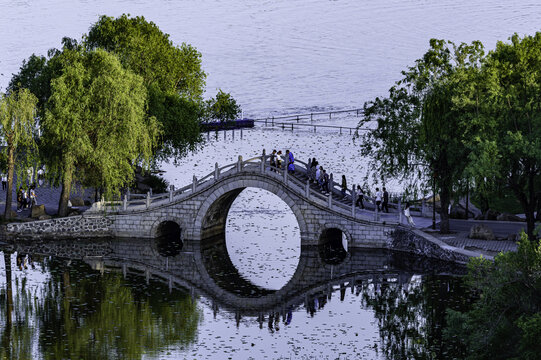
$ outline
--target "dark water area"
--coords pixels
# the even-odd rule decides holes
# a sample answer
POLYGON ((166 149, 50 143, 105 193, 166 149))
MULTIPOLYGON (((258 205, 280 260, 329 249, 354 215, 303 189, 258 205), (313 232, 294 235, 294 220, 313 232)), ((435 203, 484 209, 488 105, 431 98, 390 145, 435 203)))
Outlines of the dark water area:
MULTIPOLYGON (((163 240, 124 239, 51 241, 31 244, 19 243, 2 246, 0 292, 0 358, 27 359, 275 359, 311 358, 332 359, 446 359, 456 355, 456 349, 442 340, 446 309, 464 309, 468 307, 469 297, 462 285, 463 268, 454 265, 382 250, 368 249, 342 249, 331 246, 301 248, 295 271, 281 288, 276 289, 254 284, 240 273, 230 258, 224 237, 216 237, 201 243, 184 242, 181 246, 171 247, 163 240)), ((280 273, 282 264, 277 262, 274 270, 280 273)))

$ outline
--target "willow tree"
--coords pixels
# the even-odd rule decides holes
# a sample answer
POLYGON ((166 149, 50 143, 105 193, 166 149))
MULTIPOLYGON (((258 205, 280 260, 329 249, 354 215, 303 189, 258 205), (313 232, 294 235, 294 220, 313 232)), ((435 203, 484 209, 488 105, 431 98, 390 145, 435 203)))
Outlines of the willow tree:
POLYGON ((156 119, 145 114, 147 94, 141 77, 124 68, 116 56, 100 49, 93 51, 72 50, 65 48, 62 54, 57 57, 62 66, 62 75, 51 81, 51 95, 48 101, 43 127, 43 140, 50 149, 56 149, 56 157, 51 169, 62 175, 62 190, 59 202, 59 216, 67 216, 67 207, 72 184, 76 178, 90 185, 103 188, 110 196, 131 182, 134 176, 134 167, 141 163, 148 166, 160 132, 156 119))
POLYGON ((0 135, 6 142, 8 179, 4 217, 7 218, 11 217, 13 182, 16 158, 21 156, 28 158, 35 149, 34 135, 35 125, 35 121, 34 117, 36 112, 37 98, 26 89, 21 89, 8 95, 2 94, 0 97, 0 135))
POLYGON ((449 231, 448 207, 456 180, 462 178, 470 151, 463 141, 465 135, 464 116, 465 109, 455 106, 454 99, 466 96, 471 90, 463 86, 461 80, 478 72, 484 53, 482 44, 478 42, 456 45, 449 41, 430 39, 430 49, 413 66, 402 72, 403 77, 389 91, 389 96, 385 98, 377 98, 364 104, 364 115, 359 123, 356 137, 360 138, 361 155, 371 158, 370 164, 373 171, 380 176, 397 178, 408 182, 411 187, 424 186, 440 193, 441 208, 440 213, 441 220, 440 231, 444 233, 449 231), (369 127, 371 130, 361 133, 360 129, 369 127))

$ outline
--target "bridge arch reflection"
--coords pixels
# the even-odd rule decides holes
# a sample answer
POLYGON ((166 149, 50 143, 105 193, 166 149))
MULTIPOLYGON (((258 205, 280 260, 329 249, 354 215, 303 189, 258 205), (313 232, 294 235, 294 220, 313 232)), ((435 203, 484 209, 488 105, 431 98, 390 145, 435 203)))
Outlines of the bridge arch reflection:
POLYGON ((303 246, 299 263, 294 275, 288 283, 279 290, 270 290, 259 288, 243 279, 235 273, 235 268, 225 260, 218 256, 223 249, 216 249, 217 243, 207 243, 202 247, 200 241, 186 241, 180 253, 173 257, 162 256, 154 251, 152 241, 145 239, 111 239, 102 241, 83 240, 79 241, 52 241, 36 244, 15 243, 2 250, 28 254, 51 255, 66 258, 83 260, 96 270, 121 272, 125 275, 131 273, 144 277, 147 281, 151 278, 167 283, 170 289, 178 287, 189 291, 193 297, 202 296, 212 302, 213 308, 217 311, 221 309, 234 313, 239 317, 247 316, 260 318, 264 314, 283 314, 300 306, 305 306, 307 310, 314 309, 314 299, 331 296, 336 291, 340 291, 342 297, 349 287, 353 293, 361 285, 395 282, 405 284, 409 282, 413 274, 428 271, 432 273, 457 273, 463 269, 453 264, 432 260, 417 258, 380 249, 350 249, 348 257, 339 264, 328 264, 321 260, 319 247, 303 246))

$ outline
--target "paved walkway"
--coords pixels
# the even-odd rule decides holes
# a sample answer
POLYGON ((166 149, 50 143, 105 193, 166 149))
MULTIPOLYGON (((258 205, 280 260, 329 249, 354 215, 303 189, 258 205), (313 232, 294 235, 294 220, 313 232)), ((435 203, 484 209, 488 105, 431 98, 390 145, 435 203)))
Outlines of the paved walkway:
MULTIPOLYGON (((61 188, 52 186, 47 183, 42 184, 44 185, 36 187, 37 205, 45 205, 45 210, 47 214, 52 215, 57 214, 58 210, 58 204, 61 192, 61 188)), ((81 197, 85 200, 94 201, 94 189, 89 189, 83 190, 80 186, 76 186, 72 191, 71 198, 77 197, 81 197)), ((4 213, 6 197, 6 191, 0 191, 0 213, 4 213)), ((16 215, 21 219, 30 218, 30 209, 26 209, 16 215)), ((13 193, 12 210, 16 211, 17 208, 16 195, 17 190, 14 184, 13 193)))

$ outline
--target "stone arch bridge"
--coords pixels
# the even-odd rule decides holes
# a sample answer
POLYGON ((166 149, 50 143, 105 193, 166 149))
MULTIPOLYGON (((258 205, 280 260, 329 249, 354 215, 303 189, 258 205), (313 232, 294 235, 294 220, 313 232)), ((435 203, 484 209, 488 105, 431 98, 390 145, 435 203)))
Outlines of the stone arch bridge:
POLYGON ((123 201, 98 203, 84 215, 106 214, 110 221, 108 231, 112 236, 153 238, 160 235, 165 223, 175 223, 181 228, 182 239, 199 240, 215 236, 224 232, 228 213, 233 202, 244 189, 249 187, 267 190, 277 196, 287 204, 294 214, 299 226, 301 237, 301 245, 314 245, 323 237, 338 233, 343 233, 352 247, 388 247, 390 240, 389 234, 400 224, 399 212, 385 214, 359 209, 354 206, 356 197, 354 188, 348 191, 345 200, 337 187, 331 178, 331 192, 325 196, 315 185, 310 183, 306 175, 308 165, 300 161, 296 161, 296 170, 294 174, 281 169, 271 168, 268 154, 246 160, 239 156, 238 162, 221 167, 215 166, 215 171, 200 179, 194 178, 192 184, 180 189, 157 195, 129 195, 124 197, 123 201), (329 233, 329 229, 336 230, 329 233))
POLYGON ((104 237, 155 238, 172 232, 179 235, 182 241, 199 241, 224 234, 228 212, 234 200, 246 188, 251 187, 267 190, 282 199, 294 213, 300 229, 301 246, 314 245, 336 241, 340 243, 344 235, 350 248, 387 248, 421 254, 431 257, 466 263, 468 257, 480 255, 470 251, 449 246, 415 229, 407 230, 402 225, 400 204, 390 204, 391 213, 378 213, 374 205, 374 199, 364 196, 366 209, 360 210, 355 205, 357 196, 354 184, 344 197, 331 177, 329 193, 323 194, 317 185, 310 183, 308 176, 309 164, 296 160, 295 174, 270 165, 270 156, 264 154, 244 161, 240 155, 237 162, 221 167, 216 164, 213 172, 198 180, 194 175, 192 184, 176 190, 171 189, 168 193, 154 195, 126 194, 121 201, 97 202, 82 215, 39 221, 7 224, 6 237, 45 238, 104 237))

